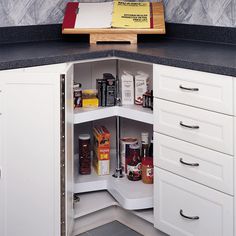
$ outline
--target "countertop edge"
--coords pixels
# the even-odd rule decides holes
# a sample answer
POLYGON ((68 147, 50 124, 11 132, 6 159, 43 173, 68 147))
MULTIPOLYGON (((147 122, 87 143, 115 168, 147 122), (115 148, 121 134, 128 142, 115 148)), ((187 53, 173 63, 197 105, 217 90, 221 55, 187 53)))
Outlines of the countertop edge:
POLYGON ((170 66, 200 71, 236 77, 236 68, 232 67, 228 67, 203 63, 194 62, 178 59, 156 56, 141 53, 125 51, 126 50, 118 50, 114 49, 112 50, 103 50, 99 51, 82 53, 70 55, 61 55, 49 57, 37 58, 29 59, 13 60, 2 62, 0 62, 0 71, 5 70, 16 69, 30 67, 47 65, 78 61, 81 61, 93 59, 99 59, 113 57, 120 58, 142 62, 165 65, 170 66))

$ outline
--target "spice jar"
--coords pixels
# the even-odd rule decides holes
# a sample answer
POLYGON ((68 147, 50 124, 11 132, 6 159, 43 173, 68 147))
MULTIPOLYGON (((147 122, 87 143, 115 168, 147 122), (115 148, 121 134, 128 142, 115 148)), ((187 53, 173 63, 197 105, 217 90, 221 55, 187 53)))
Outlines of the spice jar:
POLYGON ((153 158, 151 157, 146 157, 142 159, 142 179, 143 183, 148 184, 153 184, 153 158))
POLYGON ((131 144, 130 147, 130 154, 127 161, 127 178, 132 181, 136 181, 141 180, 141 163, 140 150, 140 146, 137 144, 131 144))
POLYGON ((91 161, 90 144, 90 135, 88 134, 83 134, 79 135, 79 173, 83 175, 90 174, 91 174, 91 161))

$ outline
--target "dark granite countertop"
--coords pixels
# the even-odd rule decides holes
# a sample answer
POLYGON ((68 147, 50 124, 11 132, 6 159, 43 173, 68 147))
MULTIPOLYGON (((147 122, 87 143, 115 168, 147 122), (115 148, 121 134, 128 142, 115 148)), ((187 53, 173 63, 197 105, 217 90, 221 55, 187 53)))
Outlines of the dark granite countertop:
POLYGON ((26 43, 4 44, 0 44, 0 70, 35 66, 82 60, 89 59, 104 58, 114 56, 123 58, 159 64, 167 65, 184 68, 220 74, 232 76, 236 76, 236 45, 230 44, 215 43, 187 40, 181 40, 164 38, 156 41, 155 43, 141 43, 137 45, 112 44, 94 45, 90 46, 89 44, 76 42, 54 41, 46 41, 26 43))

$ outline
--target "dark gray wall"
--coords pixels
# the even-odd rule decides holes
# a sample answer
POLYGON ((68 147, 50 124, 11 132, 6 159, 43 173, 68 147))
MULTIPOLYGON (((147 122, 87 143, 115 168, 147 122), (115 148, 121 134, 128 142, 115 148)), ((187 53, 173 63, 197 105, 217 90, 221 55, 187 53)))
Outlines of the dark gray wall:
MULTIPOLYGON (((236 0, 163 0, 165 7, 165 16, 167 22, 178 23, 193 24, 236 27, 236 0)), ((68 0, 0 0, 0 27, 9 26, 27 25, 48 24, 60 23, 62 22, 65 6, 68 0)), ((83 1, 92 2, 93 0, 82 0, 83 1)), ((101 0, 94 0, 96 2, 101 0)))

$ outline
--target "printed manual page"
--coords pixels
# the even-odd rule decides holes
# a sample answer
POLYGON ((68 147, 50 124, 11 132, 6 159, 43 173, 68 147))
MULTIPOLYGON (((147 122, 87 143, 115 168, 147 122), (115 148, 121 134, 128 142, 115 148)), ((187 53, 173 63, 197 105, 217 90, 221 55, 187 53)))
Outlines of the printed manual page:
POLYGON ((137 29, 150 28, 150 3, 148 2, 132 2, 118 1, 114 1, 114 7, 112 21, 112 27, 119 28, 133 28, 137 29))
POLYGON ((113 2, 104 2, 100 3, 79 3, 75 24, 74 28, 111 28, 112 19, 113 7, 113 2))

